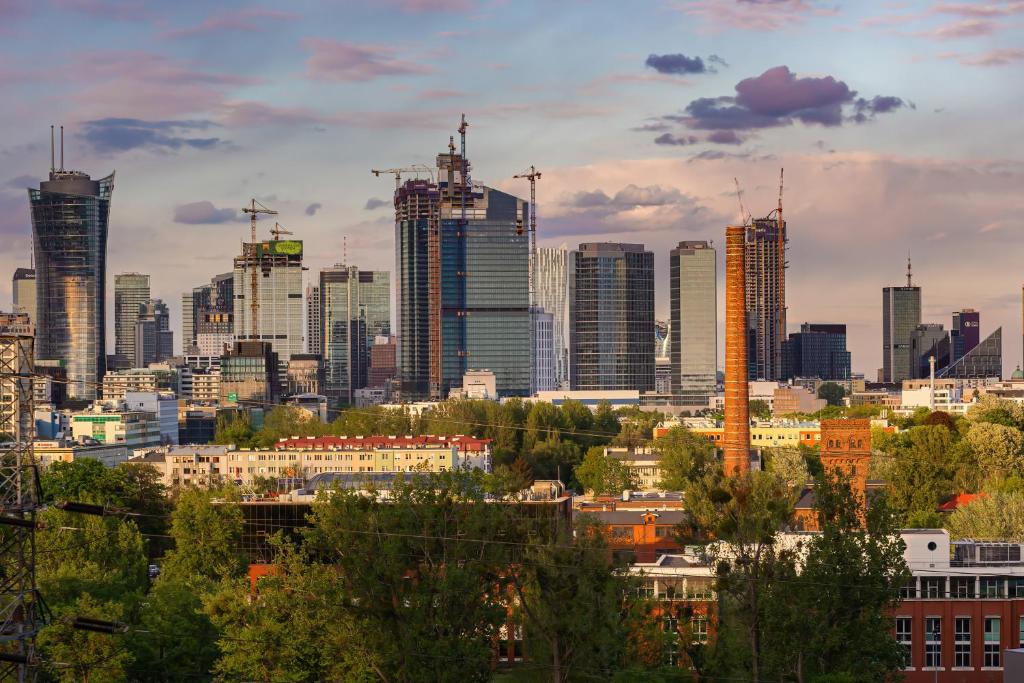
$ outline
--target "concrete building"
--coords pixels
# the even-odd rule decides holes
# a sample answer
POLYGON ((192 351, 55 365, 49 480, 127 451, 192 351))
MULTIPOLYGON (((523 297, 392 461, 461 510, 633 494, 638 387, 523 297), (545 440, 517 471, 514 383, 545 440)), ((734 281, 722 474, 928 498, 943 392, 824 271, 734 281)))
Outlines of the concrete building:
POLYGON ((827 400, 818 398, 815 393, 801 386, 784 386, 777 388, 774 392, 772 411, 773 417, 778 417, 798 413, 808 414, 818 412, 827 405, 827 400))
POLYGON ((637 486, 637 491, 656 491, 661 490, 662 471, 660 465, 660 454, 655 450, 649 447, 628 448, 607 446, 604 450, 605 457, 617 460, 628 469, 637 486))
POLYGON ((547 391, 556 389, 556 372, 554 330, 554 316, 541 308, 535 307, 530 309, 531 335, 531 383, 530 394, 532 395, 539 391, 547 391))
POLYGON ((103 378, 102 387, 102 399, 106 401, 112 400, 124 402, 126 393, 130 391, 146 392, 169 391, 176 393, 180 393, 180 386, 179 373, 174 370, 166 370, 151 368, 134 368, 132 369, 106 373, 103 378))
POLYGON ((553 349, 555 368, 555 381, 558 388, 569 388, 570 384, 569 342, 571 334, 571 316, 570 309, 574 295, 574 254, 564 243, 556 248, 536 247, 533 266, 534 286, 534 304, 553 316, 553 349))
POLYGON ((116 402, 97 402, 88 410, 71 414, 71 424, 72 436, 76 441, 88 443, 89 440, 105 445, 122 445, 129 449, 156 446, 161 445, 161 436, 160 423, 157 415, 151 412, 127 410, 122 408, 116 402))
POLYGON ((125 408, 129 411, 153 413, 156 417, 159 427, 161 445, 175 444, 179 443, 178 416, 178 401, 173 392, 126 392, 125 399, 125 408))
POLYGON ((805 323, 801 325, 801 332, 791 334, 783 346, 783 366, 782 379, 789 380, 796 378, 814 378, 828 381, 847 382, 851 379, 851 355, 846 346, 846 324, 805 323))
POLYGON ((173 333, 170 329, 168 308, 160 299, 148 300, 140 305, 137 319, 135 323, 135 337, 133 367, 138 368, 144 368, 153 363, 158 363, 173 357, 173 333))
POLYGON ((671 390, 674 401, 683 405, 707 407, 709 399, 716 393, 717 377, 717 280, 716 252, 708 241, 682 241, 670 252, 670 300, 671 322, 669 329, 671 368, 671 390))
POLYGON ((195 335, 195 348, 201 356, 221 356, 227 348, 234 344, 234 328, 233 313, 210 310, 204 310, 199 315, 195 335))
POLYGON ((786 222, 773 211, 768 217, 753 220, 744 230, 744 253, 745 301, 748 330, 748 377, 752 379, 779 380, 782 373, 782 343, 786 337, 785 252, 788 239, 786 222))
POLYGON ((307 285, 305 298, 306 302, 306 340, 307 344, 306 349, 309 354, 322 355, 323 328, 321 318, 321 309, 320 288, 316 285, 307 285))
POLYGON ((497 379, 492 371, 485 369, 479 370, 468 370, 463 377, 461 390, 455 390, 461 398, 483 400, 497 400, 498 396, 497 385, 497 379))
POLYGON ((910 351, 913 332, 921 322, 921 287, 913 285, 910 263, 908 258, 907 286, 895 286, 883 288, 882 322, 883 332, 883 358, 882 381, 888 383, 898 383, 913 376, 910 351))
POLYGON ((12 310, 14 314, 22 313, 27 315, 33 320, 36 316, 36 277, 34 268, 16 268, 12 280, 12 291, 13 305, 12 310))
POLYGON ((190 355, 197 344, 197 332, 204 315, 213 313, 230 315, 233 322, 234 300, 234 273, 225 273, 214 276, 209 284, 201 285, 182 295, 182 324, 183 328, 182 351, 184 355, 190 355))
POLYGON ((951 356, 950 338, 942 324, 932 323, 924 323, 915 327, 911 335, 909 354, 910 379, 917 379, 929 377, 930 371, 930 358, 934 357, 936 370, 942 369, 949 364, 951 356))
POLYGON ((129 457, 129 448, 122 444, 81 444, 69 439, 44 439, 33 442, 33 451, 40 468, 44 470, 55 462, 63 462, 68 463, 86 459, 97 460, 107 467, 115 467, 122 463, 127 462, 129 457))
POLYGON ((289 396, 295 395, 322 394, 325 382, 323 365, 320 356, 313 354, 295 354, 287 363, 287 385, 284 393, 289 396))
POLYGON ((269 407, 277 403, 280 396, 279 367, 279 359, 270 342, 237 342, 221 359, 220 372, 220 405, 225 406, 240 406, 244 408, 269 407))
POLYGON ((33 321, 36 329, 36 358, 64 361, 68 379, 67 394, 69 398, 91 400, 98 395, 98 387, 106 366, 106 263, 109 217, 114 181, 114 174, 94 181, 85 173, 65 169, 51 168, 48 180, 40 182, 39 189, 28 189, 32 221, 37 293, 37 315, 33 321))
POLYGON ((206 369, 200 370, 193 370, 191 374, 191 393, 184 396, 194 403, 210 405, 218 403, 220 399, 220 370, 206 369))
POLYGON ((260 242, 242 244, 242 254, 235 257, 232 289, 234 300, 233 312, 236 342, 253 341, 269 343, 280 362, 284 364, 293 354, 304 353, 304 312, 302 279, 303 242, 296 240, 273 239, 260 242), (255 285, 257 325, 253 325, 253 280, 255 285))
POLYGON ((570 347, 572 389, 584 391, 635 390, 641 392, 654 391, 654 256, 640 244, 606 243, 583 243, 575 254, 574 270, 575 276, 570 347))
POLYGON ((592 410, 596 410, 602 403, 607 403, 611 408, 626 407, 635 407, 640 405, 640 392, 635 390, 558 390, 538 392, 534 400, 550 403, 554 405, 561 405, 567 401, 575 401, 583 404, 592 410))
POLYGON ((115 275, 115 355, 119 362, 118 369, 145 366, 136 364, 136 324, 140 317, 140 311, 143 305, 150 301, 150 278, 149 274, 131 273, 123 273, 115 275))
POLYGON ((370 364, 367 383, 369 388, 390 387, 391 381, 398 376, 397 357, 397 345, 395 336, 376 338, 370 350, 370 364))

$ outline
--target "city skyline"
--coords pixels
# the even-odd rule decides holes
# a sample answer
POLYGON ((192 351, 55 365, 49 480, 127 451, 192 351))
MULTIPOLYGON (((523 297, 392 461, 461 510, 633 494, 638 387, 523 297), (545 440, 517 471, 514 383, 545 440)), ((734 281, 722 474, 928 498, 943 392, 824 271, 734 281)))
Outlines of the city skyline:
MULTIPOLYGON (((5 176, 0 179, 0 231, 8 240, 0 264, 8 274, 30 263, 27 188, 45 177, 49 122, 67 126, 66 165, 99 177, 118 169, 118 197, 111 214, 108 274, 136 270, 153 275, 153 297, 171 301, 225 267, 247 234, 238 209, 253 195, 281 211, 280 221, 318 249, 310 272, 339 260, 346 234, 352 261, 367 269, 393 269, 389 181, 371 177, 368 169, 428 162, 467 112, 469 155, 483 172, 479 180, 523 198, 529 187, 511 176, 534 164, 545 173, 538 185, 539 247, 603 240, 643 243, 655 253, 657 318, 668 318, 668 251, 681 239, 709 239, 721 250, 723 227, 739 213, 732 178, 739 177, 747 210, 759 217, 775 206, 778 167, 786 166, 786 218, 791 227, 787 288, 789 333, 805 321, 846 323, 854 370, 871 377, 882 362, 878 288, 899 283, 906 250, 911 249, 922 294, 922 321, 948 323, 951 312, 969 307, 984 314, 982 337, 1004 326, 1004 375, 1020 359, 1020 281, 1012 258, 1024 172, 1014 117, 990 121, 990 112, 1019 110, 1020 31, 1015 22, 970 21, 957 7, 915 1, 903 9, 821 6, 811 3, 650 5, 616 22, 623 30, 611 41, 583 36, 565 61, 545 59, 564 32, 607 19, 610 10, 599 4, 584 16, 565 8, 462 2, 396 2, 376 8, 352 8, 338 24, 315 6, 293 14, 231 4, 215 11, 185 3, 171 14, 111 1, 103 18, 91 15, 101 3, 33 9, 15 2, 4 7, 6 69, 0 78, 18 105, 0 115, 5 176), (43 26, 66 39, 51 53, 29 59, 33 32, 43 26), (771 59, 743 44, 754 31, 779 37, 771 59), (499 30, 535 28, 521 45, 493 40, 499 30), (802 109, 792 109, 796 91, 818 98, 802 109), (48 66, 75 63, 74 80, 48 66), (464 74, 452 54, 481 65, 464 74), (263 29, 275 50, 249 38, 263 29), (306 104, 313 88, 325 95, 315 108, 306 104), (764 118, 767 103, 784 113, 764 118), (367 100, 381 111, 361 110, 367 100)), ((113 343, 113 287, 107 286, 107 341, 113 343)), ((991 3, 1004 16, 1021 16, 1011 3, 991 3)), ((172 329, 180 335, 180 309, 172 305, 172 329)), ((9 277, 1 294, 10 302, 9 277)))

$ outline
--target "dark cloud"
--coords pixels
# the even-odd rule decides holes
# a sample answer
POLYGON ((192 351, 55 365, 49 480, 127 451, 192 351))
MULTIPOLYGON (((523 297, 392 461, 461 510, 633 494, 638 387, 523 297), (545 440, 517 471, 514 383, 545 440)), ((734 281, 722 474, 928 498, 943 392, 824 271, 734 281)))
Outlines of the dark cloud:
POLYGON ((314 216, 322 207, 322 203, 310 203, 305 209, 305 214, 309 216, 314 216))
POLYGON ((40 179, 28 174, 24 175, 21 175, 11 179, 5 183, 5 187, 17 190, 23 190, 29 187, 36 186, 40 179))
POLYGON ((195 225, 227 223, 236 220, 238 214, 237 210, 229 208, 218 209, 209 201, 204 200, 196 202, 180 205, 175 208, 173 220, 177 223, 195 225))
POLYGON ((608 212, 617 212, 630 210, 639 207, 664 206, 678 204, 690 203, 694 201, 674 188, 664 188, 658 185, 654 185, 641 187, 634 184, 629 184, 611 196, 607 194, 602 190, 582 191, 572 194, 564 204, 575 209, 591 210, 596 209, 602 209, 608 212))
POLYGON ((646 66, 655 70, 660 73, 677 75, 684 74, 699 74, 707 72, 707 68, 703 60, 699 57, 689 57, 683 54, 676 53, 662 55, 650 54, 645 61, 646 66))
POLYGON ((159 150, 175 150, 185 148, 209 150, 224 142, 216 137, 196 137, 194 131, 204 131, 217 125, 210 121, 204 120, 166 120, 150 121, 128 118, 106 118, 84 122, 84 131, 83 136, 87 143, 99 152, 120 152, 140 148, 159 150))
POLYGON ((670 146, 684 146, 696 144, 700 139, 692 135, 686 136, 674 136, 673 134, 666 132, 654 139, 655 144, 670 146))
POLYGON ((858 123, 866 122, 878 114, 889 113, 905 107, 916 109, 916 105, 910 102, 905 101, 901 98, 893 96, 876 96, 871 99, 859 98, 854 103, 854 114, 850 119, 858 123))
POLYGON ((708 56, 707 61, 709 63, 717 64, 724 68, 728 68, 730 66, 728 62, 717 54, 713 54, 708 56))
POLYGON ((733 130, 715 130, 706 137, 706 141, 714 144, 735 145, 740 145, 746 140, 733 130))
POLYGON ((640 186, 635 184, 629 184, 611 195, 600 189, 576 192, 563 198, 559 203, 565 210, 546 221, 545 235, 603 234, 626 233, 637 231, 668 230, 680 225, 695 225, 706 217, 707 209, 697 203, 695 199, 674 188, 657 185, 640 186))
POLYGON ((386 206, 391 203, 386 200, 375 198, 369 198, 366 202, 364 206, 364 210, 374 210, 386 206))

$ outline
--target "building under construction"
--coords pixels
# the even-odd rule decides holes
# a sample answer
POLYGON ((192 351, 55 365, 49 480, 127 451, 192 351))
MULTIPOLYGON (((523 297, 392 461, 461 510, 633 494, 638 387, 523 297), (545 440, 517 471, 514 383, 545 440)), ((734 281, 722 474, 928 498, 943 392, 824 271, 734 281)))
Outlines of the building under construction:
POLYGON ((233 292, 234 300, 234 336, 237 341, 268 341, 281 362, 287 361, 292 355, 304 353, 304 310, 302 276, 303 245, 301 241, 276 239, 276 234, 274 239, 242 243, 242 253, 234 259, 233 292), (252 306, 252 298, 255 293, 256 305, 252 306))
POLYGON ((785 255, 787 238, 785 221, 771 216, 752 220, 745 233, 746 308, 748 328, 748 376, 755 379, 777 380, 782 378, 782 343, 786 340, 785 255))
POLYGON ((503 396, 527 396, 530 390, 529 243, 523 220, 528 219, 529 202, 472 181, 464 141, 458 153, 452 139, 447 152, 436 156, 436 171, 425 169, 430 179, 416 178, 400 183, 401 169, 391 169, 399 180, 395 193, 399 364, 403 398, 444 398, 452 387, 460 387, 466 370, 490 370, 495 374, 498 393, 503 396))

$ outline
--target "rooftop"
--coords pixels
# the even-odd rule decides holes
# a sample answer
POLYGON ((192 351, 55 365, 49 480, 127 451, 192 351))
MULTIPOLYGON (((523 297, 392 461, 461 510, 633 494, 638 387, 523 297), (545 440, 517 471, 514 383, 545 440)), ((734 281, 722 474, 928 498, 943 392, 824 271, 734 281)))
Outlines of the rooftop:
POLYGON ((480 451, 489 447, 491 440, 462 435, 446 436, 425 435, 415 436, 378 435, 349 437, 344 436, 294 437, 281 439, 273 447, 277 450, 337 450, 360 449, 389 449, 444 447, 457 447, 464 451, 480 451))

